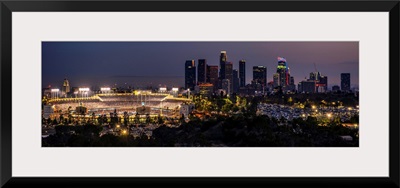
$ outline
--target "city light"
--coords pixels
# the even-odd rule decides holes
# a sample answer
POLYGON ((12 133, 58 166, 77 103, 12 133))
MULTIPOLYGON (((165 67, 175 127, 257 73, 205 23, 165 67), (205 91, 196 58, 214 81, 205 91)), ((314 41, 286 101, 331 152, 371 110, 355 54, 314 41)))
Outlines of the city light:
POLYGON ((166 91, 168 89, 164 87, 162 87, 158 89, 161 91, 166 91))
POLYGON ((88 88, 79 88, 79 91, 90 91, 90 89, 88 88))
POLYGON ((327 114, 327 116, 329 119, 332 115, 331 114, 327 114))
POLYGON ((178 90, 178 88, 172 88, 172 91, 177 92, 178 90))
MULTIPOLYGON (((112 89, 108 88, 100 88, 101 91, 110 91, 112 89)), ((88 88, 87 87, 87 89, 88 89, 88 88)))
POLYGON ((315 109, 317 107, 314 105, 313 104, 312 109, 315 109))
POLYGON ((286 59, 282 57, 277 57, 278 61, 282 61, 286 62, 286 59))
POLYGON ((51 89, 51 92, 59 92, 59 89, 51 89))

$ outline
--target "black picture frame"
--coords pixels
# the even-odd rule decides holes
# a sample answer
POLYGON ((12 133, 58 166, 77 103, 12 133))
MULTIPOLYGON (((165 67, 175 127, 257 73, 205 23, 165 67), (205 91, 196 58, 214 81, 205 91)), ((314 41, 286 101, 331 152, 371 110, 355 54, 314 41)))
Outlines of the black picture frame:
POLYGON ((399 74, 399 35, 399 21, 400 4, 398 0, 389 1, 0 1, 1 54, 1 88, 1 117, 1 144, 1 177, 0 181, 2 187, 26 187, 30 186, 49 187, 99 187, 146 186, 150 185, 163 186, 190 186, 194 185, 207 186, 216 186, 233 185, 246 187, 260 185, 267 187, 361 187, 399 187, 399 98, 399 74), (390 61, 389 66, 389 97, 390 101, 389 108, 389 137, 390 141, 389 156, 389 177, 306 177, 302 178, 282 177, 277 178, 245 177, 217 177, 174 177, 170 178, 160 177, 114 178, 110 177, 106 178, 59 177, 55 178, 46 177, 34 178, 26 178, 12 177, 11 129, 12 125, 11 111, 12 107, 12 85, 11 80, 12 48, 12 12, 38 11, 42 12, 51 11, 57 12, 86 11, 100 12, 109 11, 180 11, 184 12, 201 11, 269 11, 276 12, 280 11, 295 12, 303 12, 307 11, 316 12, 389 12, 389 55, 390 61))

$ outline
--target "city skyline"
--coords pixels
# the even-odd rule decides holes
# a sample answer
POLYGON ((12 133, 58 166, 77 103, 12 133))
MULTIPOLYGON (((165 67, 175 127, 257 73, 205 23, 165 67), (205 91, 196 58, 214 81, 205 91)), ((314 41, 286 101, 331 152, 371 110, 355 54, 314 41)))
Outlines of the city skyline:
MULTIPOLYGON (((63 77, 68 78, 72 86, 112 86, 116 83, 119 87, 125 83, 130 86, 138 87, 166 85, 170 87, 174 86, 184 87, 184 72, 182 64, 188 60, 194 60, 197 67, 199 60, 204 59, 208 65, 220 66, 220 51, 226 51, 227 57, 227 62, 232 62, 233 68, 239 70, 239 60, 246 60, 246 84, 250 84, 253 79, 252 66, 265 66, 267 70, 267 82, 271 82, 276 71, 277 62, 276 57, 281 56, 287 60, 291 75, 294 79, 296 84, 308 77, 311 72, 315 72, 315 68, 323 75, 329 77, 328 87, 330 88, 334 85, 340 85, 340 73, 351 73, 351 88, 358 87, 358 42, 42 42, 43 73, 42 87, 52 86, 61 87, 63 77)), ((196 69, 196 78, 198 77, 196 69)))

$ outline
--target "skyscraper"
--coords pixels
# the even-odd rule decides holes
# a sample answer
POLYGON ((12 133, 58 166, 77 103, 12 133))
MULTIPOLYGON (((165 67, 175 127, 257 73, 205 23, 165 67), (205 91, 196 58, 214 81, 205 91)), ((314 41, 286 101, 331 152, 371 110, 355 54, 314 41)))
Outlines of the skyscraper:
POLYGON ((283 89, 286 88, 287 85, 289 85, 289 73, 287 63, 285 58, 280 57, 276 58, 278 59, 277 73, 279 74, 280 86, 282 86, 283 89))
POLYGON ((231 88, 233 88, 233 92, 236 93, 239 91, 239 84, 240 86, 239 82, 240 78, 239 80, 239 74, 237 69, 234 69, 233 72, 233 78, 232 83, 233 87, 231 88))
POLYGON ((224 78, 226 77, 225 74, 226 70, 225 65, 227 61, 227 56, 226 51, 221 51, 220 56, 220 71, 219 76, 220 80, 226 79, 224 78))
POLYGON ((239 63, 239 78, 240 82, 239 87, 245 87, 246 83, 246 79, 245 81, 246 75, 246 70, 245 66, 246 64, 245 60, 240 60, 239 63))
POLYGON ((263 66, 253 66, 253 84, 254 82, 257 86, 258 84, 262 87, 260 88, 265 88, 267 83, 267 68, 263 66))
POLYGON ((344 91, 350 91, 350 73, 341 73, 341 90, 344 91))
POLYGON ((63 91, 65 98, 67 95, 70 91, 70 86, 69 81, 65 78, 63 82, 62 93, 63 91))
POLYGON ((187 89, 194 90, 194 88, 196 84, 196 70, 195 61, 193 60, 187 60, 185 64, 185 88, 187 89))
POLYGON ((216 91, 218 88, 218 66, 216 65, 207 65, 206 78, 206 82, 213 84, 214 91, 216 91))
POLYGON ((318 92, 327 92, 328 88, 327 85, 328 87, 328 77, 326 76, 320 76, 319 82, 318 85, 318 92))
POLYGON ((233 63, 231 62, 226 62, 225 65, 225 79, 228 79, 230 84, 230 90, 228 91, 231 91, 226 93, 231 94, 233 91, 233 63))
POLYGON ((197 73, 197 83, 206 83, 206 73, 207 69, 206 71, 207 64, 205 59, 200 59, 198 60, 197 73))

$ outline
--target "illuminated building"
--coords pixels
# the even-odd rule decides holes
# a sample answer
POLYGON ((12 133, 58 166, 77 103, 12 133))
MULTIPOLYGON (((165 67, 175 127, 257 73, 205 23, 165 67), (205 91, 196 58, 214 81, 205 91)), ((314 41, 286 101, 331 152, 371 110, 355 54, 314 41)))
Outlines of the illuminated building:
POLYGON ((259 90, 264 90, 265 86, 266 88, 267 80, 267 68, 263 66, 253 66, 253 85, 254 83, 256 87, 260 87, 259 86, 261 87, 257 89, 259 90))
POLYGON ((219 77, 221 81, 226 78, 225 72, 226 72, 225 64, 227 63, 227 56, 226 51, 221 51, 220 56, 220 70, 219 77))
POLYGON ((194 86, 196 85, 196 70, 195 61, 193 60, 187 60, 185 64, 185 88, 188 89, 194 90, 194 86))
POLYGON ((341 90, 344 91, 350 91, 350 73, 341 73, 341 90))
POLYGON ((206 78, 207 64, 205 59, 200 59, 198 60, 197 73, 197 83, 206 83, 206 78))
POLYGON ((317 91, 320 92, 327 92, 328 78, 327 76, 320 76, 319 82, 318 83, 316 87, 317 87, 317 91))
POLYGON ((210 97, 212 94, 214 90, 213 84, 207 83, 203 83, 205 84, 200 84, 195 87, 196 89, 195 88, 196 93, 200 94, 200 96, 206 97, 210 97))
POLYGON ((237 69, 234 69, 233 72, 233 77, 232 82, 233 88, 232 86, 233 92, 233 93, 237 93, 239 89, 239 83, 240 85, 239 81, 240 82, 239 76, 238 72, 239 73, 237 69))
POLYGON ((285 87, 289 85, 290 74, 289 76, 289 69, 287 65, 286 59, 282 57, 278 57, 277 59, 278 59, 277 73, 279 74, 279 86, 281 86, 284 91, 287 88, 285 87))
POLYGON ((245 66, 246 64, 245 60, 240 60, 239 63, 239 78, 240 82, 239 87, 245 87, 246 83, 246 70, 245 66))
POLYGON ((218 89, 218 66, 216 65, 207 65, 206 78, 206 82, 209 83, 213 84, 214 88, 214 91, 218 89))
POLYGON ((308 81, 301 81, 298 85, 298 92, 301 93, 315 93, 316 91, 316 82, 311 80, 306 80, 308 81))
POLYGON ((320 72, 316 71, 317 72, 311 72, 310 75, 310 81, 314 81, 316 84, 316 92, 320 92, 319 93, 323 92, 327 92, 328 78, 327 76, 322 76, 320 72))
POLYGON ((62 92, 63 92, 65 97, 67 97, 67 95, 70 91, 70 86, 69 81, 65 78, 63 83, 62 92))

